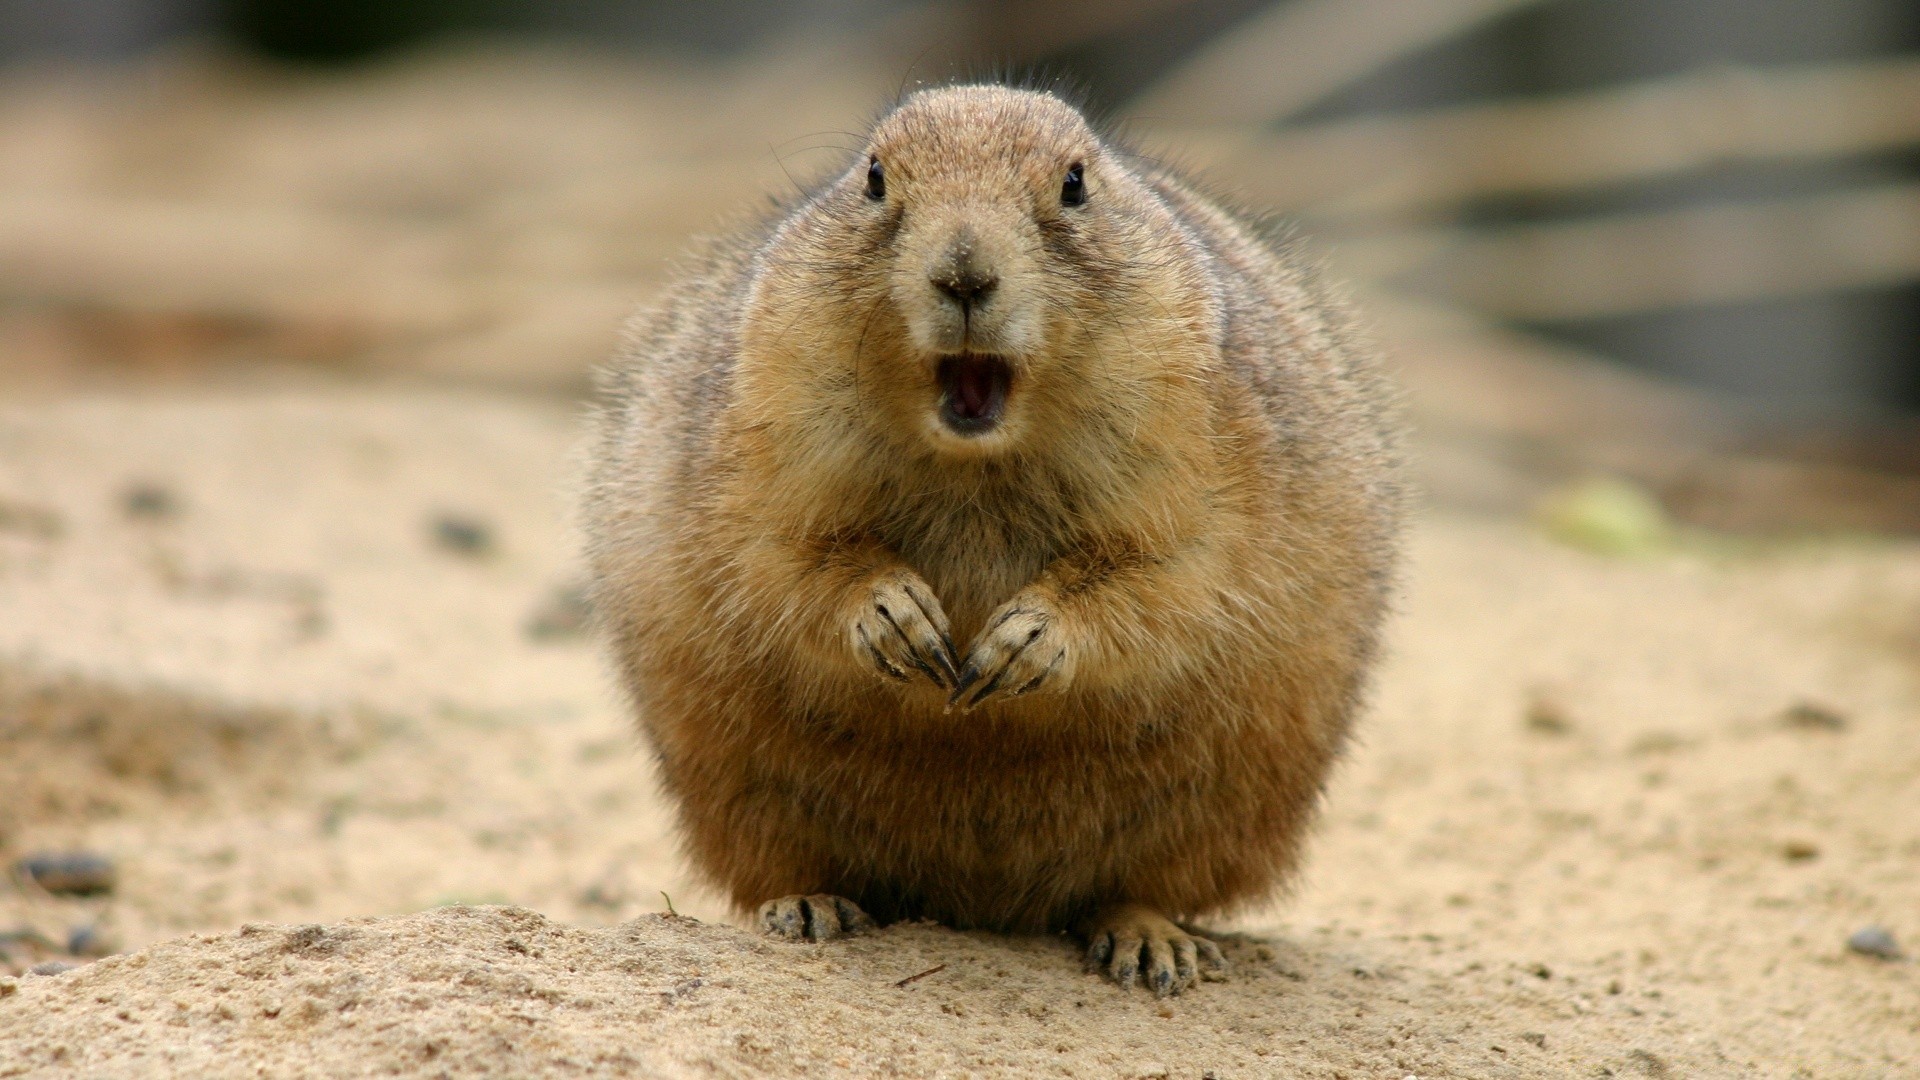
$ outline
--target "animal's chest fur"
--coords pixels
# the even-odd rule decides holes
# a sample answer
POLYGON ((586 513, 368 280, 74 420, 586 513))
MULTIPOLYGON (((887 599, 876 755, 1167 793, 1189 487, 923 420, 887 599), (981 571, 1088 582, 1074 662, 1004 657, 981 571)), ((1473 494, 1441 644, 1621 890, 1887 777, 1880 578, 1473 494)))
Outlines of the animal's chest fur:
POLYGON ((923 508, 921 513, 900 514, 887 539, 904 560, 927 580, 950 618, 956 643, 963 645, 977 632, 992 611, 1038 577, 1067 548, 1073 524, 1061 518, 1056 508, 1039 505, 1022 495, 1002 491, 991 500, 969 501, 956 506, 923 508))

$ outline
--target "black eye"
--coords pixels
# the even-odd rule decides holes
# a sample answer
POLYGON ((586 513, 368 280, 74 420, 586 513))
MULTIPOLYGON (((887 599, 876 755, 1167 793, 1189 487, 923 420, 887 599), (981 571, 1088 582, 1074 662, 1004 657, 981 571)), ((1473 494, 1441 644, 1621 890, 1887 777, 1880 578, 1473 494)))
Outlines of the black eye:
POLYGON ((876 200, 884 199, 885 194, 885 181, 883 167, 877 158, 872 158, 867 173, 867 194, 869 198, 876 200))
POLYGON ((1079 206, 1085 202, 1086 196, 1082 164, 1077 162, 1069 167, 1061 188, 1061 203, 1065 206, 1079 206))

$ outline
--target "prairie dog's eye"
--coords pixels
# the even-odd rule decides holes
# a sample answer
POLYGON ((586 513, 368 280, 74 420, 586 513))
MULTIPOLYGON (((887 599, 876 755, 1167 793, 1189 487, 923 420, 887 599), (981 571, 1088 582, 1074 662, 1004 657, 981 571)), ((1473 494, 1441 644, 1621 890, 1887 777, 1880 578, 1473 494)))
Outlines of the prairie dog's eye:
POLYGON ((885 182, 883 166, 877 158, 870 158, 870 163, 867 172, 867 184, 866 189, 869 199, 880 200, 885 197, 885 182))
POLYGON ((1082 163, 1076 162, 1069 167, 1062 185, 1060 199, 1063 206, 1080 206, 1086 201, 1086 195, 1082 163))

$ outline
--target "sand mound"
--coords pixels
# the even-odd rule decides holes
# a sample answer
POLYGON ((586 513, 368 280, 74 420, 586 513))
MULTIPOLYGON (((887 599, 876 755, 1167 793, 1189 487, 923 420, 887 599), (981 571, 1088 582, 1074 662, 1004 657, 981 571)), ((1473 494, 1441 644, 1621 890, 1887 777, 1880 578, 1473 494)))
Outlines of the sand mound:
POLYGON ((737 929, 659 915, 599 930, 567 929, 524 909, 482 906, 322 926, 247 926, 232 934, 175 941, 56 978, 31 977, 1 1006, 9 1070, 59 1067, 98 1076, 593 1076, 1031 1075, 1140 1077, 1566 1075, 1603 1065, 1655 1075, 1706 1075, 1732 1067, 1696 1045, 1684 1023, 1581 1010, 1577 992, 1524 972, 1452 971, 1443 949, 1318 941, 1303 946, 1244 937, 1225 940, 1236 978, 1169 1003, 1123 992, 1077 971, 1076 950, 1063 939, 1008 939, 911 924, 831 948, 772 943, 737 929))
POLYGON ((1920 1054, 1920 965, 1850 953, 1847 935, 1880 924, 1912 953, 1920 942, 1919 546, 1862 542, 1784 547, 1693 541, 1649 558, 1605 559, 1553 546, 1522 522, 1432 512, 1417 530, 1403 606, 1362 742, 1338 777, 1298 895, 1226 926, 1236 978, 1164 1004, 1082 974, 1070 943, 901 927, 829 948, 775 945, 734 929, 673 854, 665 814, 590 644, 547 615, 573 574, 563 495, 577 426, 569 408, 467 393, 342 390, 200 392, 147 400, 75 397, 0 407, 0 859, 77 848, 114 858, 120 882, 106 897, 54 897, 17 881, 0 887, 0 960, 15 972, 54 955, 77 928, 123 953, 59 974, 0 981, 0 1075, 985 1075, 1349 1076, 1902 1076, 1920 1054), (662 889, 689 918, 660 918, 662 889))

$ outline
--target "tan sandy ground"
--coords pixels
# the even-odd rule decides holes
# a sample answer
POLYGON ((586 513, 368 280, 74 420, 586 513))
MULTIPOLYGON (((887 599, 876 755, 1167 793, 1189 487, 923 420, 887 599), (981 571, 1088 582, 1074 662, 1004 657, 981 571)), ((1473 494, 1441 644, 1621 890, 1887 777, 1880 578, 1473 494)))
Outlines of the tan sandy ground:
MULTIPOLYGON (((1081 973, 1073 945, 904 926, 831 948, 771 944, 733 927, 673 857, 666 819, 590 642, 528 633, 527 622, 571 576, 565 481, 579 424, 567 408, 483 395, 346 388, 203 391, 163 398, 57 397, 0 404, 0 856, 74 847, 112 855, 122 874, 110 898, 60 900, 16 881, 0 887, 0 930, 29 926, 54 943, 86 925, 126 953, 63 974, 0 980, 0 1076, 1163 1075, 1178 1077, 1920 1076, 1920 965, 1849 954, 1845 936, 1870 923, 1920 946, 1920 546, 1870 543, 1764 548, 1695 543, 1654 559, 1609 560, 1553 546, 1521 523, 1430 512, 1415 535, 1402 615, 1365 735, 1333 787, 1321 837, 1296 897, 1233 922, 1234 979, 1164 1004, 1081 973), (451 513, 487 526, 491 548, 470 554, 435 541, 434 520, 451 513), (142 483, 170 493, 175 513, 130 514, 125 494, 142 483), (1791 722, 1797 702, 1832 710, 1841 727, 1791 722)), ((16 969, 52 954, 11 952, 16 969)))

